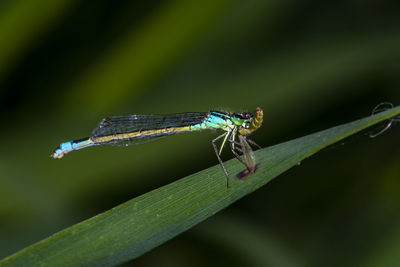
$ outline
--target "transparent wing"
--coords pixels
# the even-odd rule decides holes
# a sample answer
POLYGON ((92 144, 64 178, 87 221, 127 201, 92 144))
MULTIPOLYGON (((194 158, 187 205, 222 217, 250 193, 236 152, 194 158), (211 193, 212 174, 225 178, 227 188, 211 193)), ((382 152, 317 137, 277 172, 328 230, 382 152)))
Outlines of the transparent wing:
POLYGON ((195 113, 182 113, 166 115, 134 115, 116 116, 104 118, 92 132, 91 138, 94 140, 104 140, 95 142, 101 144, 120 145, 127 145, 138 144, 154 140, 158 138, 163 137, 179 132, 180 131, 174 131, 175 128, 197 124, 202 122, 208 114, 206 113, 193 112, 195 113), (137 134, 128 138, 126 134, 130 133, 137 133, 137 134), (107 140, 107 137, 112 137, 112 140, 107 140), (171 129, 168 131, 164 129, 171 129))
POLYGON ((258 166, 256 163, 255 156, 253 151, 251 147, 247 141, 246 136, 239 135, 240 147, 242 153, 241 157, 242 161, 246 166, 246 169, 237 174, 237 178, 243 179, 245 178, 256 171, 258 166))
POLYGON ((254 153, 252 149, 248 143, 245 136, 243 136, 239 135, 239 139, 242 151, 242 157, 243 161, 248 169, 254 169, 255 165, 256 165, 255 161, 255 157, 254 153))

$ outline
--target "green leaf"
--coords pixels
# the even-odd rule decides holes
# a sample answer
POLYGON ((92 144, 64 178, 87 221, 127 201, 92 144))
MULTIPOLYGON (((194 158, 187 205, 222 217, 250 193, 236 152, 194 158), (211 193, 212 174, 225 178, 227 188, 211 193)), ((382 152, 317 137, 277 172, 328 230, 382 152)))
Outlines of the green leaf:
POLYGON ((366 128, 400 114, 400 106, 379 114, 270 147, 256 151, 256 156, 259 163, 259 169, 246 180, 240 180, 233 178, 235 174, 242 170, 243 166, 235 159, 226 162, 226 166, 231 175, 231 187, 226 189, 225 178, 221 168, 217 165, 171 183, 133 199, 110 210, 59 232, 0 261, 0 266, 40 266, 47 265, 51 266, 100 265, 114 265, 137 257, 199 223, 224 208, 246 195, 254 191, 301 161, 324 148, 366 128))

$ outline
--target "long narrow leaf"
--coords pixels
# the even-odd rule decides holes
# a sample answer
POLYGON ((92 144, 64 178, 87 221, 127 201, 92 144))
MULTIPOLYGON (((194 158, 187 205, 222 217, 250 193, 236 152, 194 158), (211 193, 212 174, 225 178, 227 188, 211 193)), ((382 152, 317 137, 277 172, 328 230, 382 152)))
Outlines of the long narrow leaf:
MULTIPOLYGON (((143 254, 197 224, 246 195, 254 191, 293 166, 322 149, 332 144, 366 128, 400 114, 400 106, 390 110, 359 120, 257 151, 256 156, 260 165, 256 173, 251 175, 247 180, 238 180, 231 175, 231 188, 226 188, 225 177, 219 166, 214 166, 142 195, 101 214, 66 229, 50 237, 20 251, 0 261, 1 266, 61 266, 113 265, 127 261, 143 254)), ((226 166, 231 174, 239 173, 244 167, 236 160, 226 161, 226 166)))

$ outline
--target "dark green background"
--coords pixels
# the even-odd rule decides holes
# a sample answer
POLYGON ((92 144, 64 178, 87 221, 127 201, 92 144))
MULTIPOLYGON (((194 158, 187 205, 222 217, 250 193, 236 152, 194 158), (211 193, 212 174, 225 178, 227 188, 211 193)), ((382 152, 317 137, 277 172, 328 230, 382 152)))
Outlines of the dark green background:
MULTIPOLYGON (((143 145, 130 147, 96 147, 69 154, 61 160, 50 159, 49 154, 61 142, 88 136, 103 116, 126 114, 159 114, 216 109, 232 111, 254 111, 257 106, 264 108, 264 126, 251 137, 264 147, 367 116, 378 103, 385 101, 400 104, 400 5, 398 1, 326 1, 260 0, 238 1, 219 0, 191 1, 135 1, 16 0, 0 2, 0 82, 2 125, 0 138, 0 257, 4 257, 53 233, 157 187, 218 163, 209 141, 219 133, 209 132, 178 135, 143 145)), ((400 259, 400 179, 399 127, 395 123, 391 130, 371 140, 365 132, 318 154, 207 221, 134 261, 139 266, 198 266, 227 264, 234 266, 394 266, 400 259)), ((226 152, 225 159, 233 156, 226 152)))

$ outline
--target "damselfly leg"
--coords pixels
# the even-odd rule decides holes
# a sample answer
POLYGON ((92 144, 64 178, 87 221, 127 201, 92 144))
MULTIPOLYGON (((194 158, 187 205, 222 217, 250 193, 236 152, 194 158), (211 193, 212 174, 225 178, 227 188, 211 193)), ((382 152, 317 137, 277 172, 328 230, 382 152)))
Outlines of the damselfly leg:
POLYGON ((229 176, 225 167, 220 156, 220 154, 227 138, 228 138, 231 132, 229 131, 228 131, 224 133, 212 140, 212 145, 214 149, 218 160, 221 166, 226 177, 226 184, 228 188, 229 186, 229 176), (224 138, 224 140, 222 144, 220 149, 219 150, 215 142, 222 138, 224 138))

